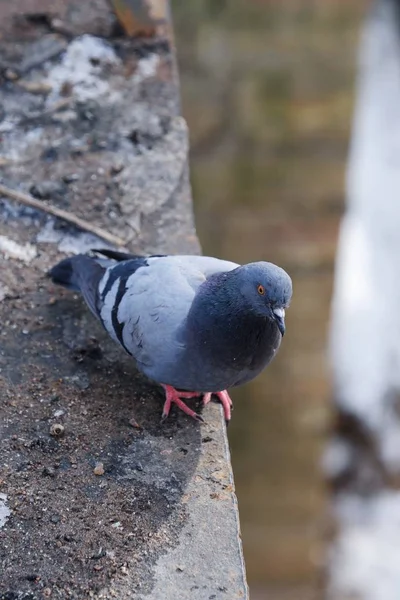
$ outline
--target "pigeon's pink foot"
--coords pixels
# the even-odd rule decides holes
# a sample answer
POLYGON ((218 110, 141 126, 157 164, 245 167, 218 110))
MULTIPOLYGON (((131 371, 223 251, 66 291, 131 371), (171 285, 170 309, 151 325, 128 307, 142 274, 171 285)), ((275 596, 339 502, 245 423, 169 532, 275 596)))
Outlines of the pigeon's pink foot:
MULTIPOLYGON (((214 392, 214 394, 220 401, 223 407, 225 419, 227 423, 230 421, 231 417, 232 401, 227 391, 225 390, 219 392, 214 392)), ((209 392, 203 395, 203 401, 204 405, 210 402, 211 398, 213 394, 209 392)))
POLYGON ((189 398, 201 396, 199 392, 186 392, 177 390, 171 386, 167 385, 162 385, 165 391, 166 398, 163 409, 162 418, 162 422, 168 417, 172 404, 176 404, 184 413, 201 422, 204 422, 204 419, 198 414, 187 406, 182 400, 182 398, 189 398))

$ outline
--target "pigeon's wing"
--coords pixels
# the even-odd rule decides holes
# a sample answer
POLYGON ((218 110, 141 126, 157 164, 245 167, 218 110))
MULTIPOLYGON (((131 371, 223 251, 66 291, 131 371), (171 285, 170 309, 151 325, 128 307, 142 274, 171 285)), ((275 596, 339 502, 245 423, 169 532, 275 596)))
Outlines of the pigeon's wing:
POLYGON ((125 261, 130 259, 135 260, 147 258, 149 260, 159 258, 165 258, 169 264, 176 260, 182 262, 180 263, 190 269, 192 268, 201 271, 207 279, 211 275, 216 273, 229 271, 238 267, 238 264, 230 261, 227 261, 212 257, 192 255, 155 255, 147 257, 139 256, 107 249, 97 249, 92 251, 118 262, 125 261))
POLYGON ((239 264, 229 261, 207 256, 188 255, 176 256, 178 257, 171 256, 168 258, 172 259, 176 258, 188 269, 193 269, 202 273, 206 279, 214 274, 233 270, 240 266, 239 264))
POLYGON ((189 311, 198 288, 211 274, 236 268, 237 264, 206 257, 190 256, 166 256, 162 257, 137 258, 123 261, 107 269, 99 285, 101 304, 100 317, 107 331, 117 341, 135 358, 144 371, 154 377, 154 372, 158 366, 160 370, 173 361, 181 346, 178 333, 189 311))
POLYGON ((155 257, 155 258, 168 256, 166 255, 155 255, 149 256, 139 255, 135 255, 128 253, 118 251, 109 249, 103 249, 92 249, 92 252, 97 253, 95 254, 101 255, 116 262, 120 262, 128 260, 137 259, 150 258, 155 257))

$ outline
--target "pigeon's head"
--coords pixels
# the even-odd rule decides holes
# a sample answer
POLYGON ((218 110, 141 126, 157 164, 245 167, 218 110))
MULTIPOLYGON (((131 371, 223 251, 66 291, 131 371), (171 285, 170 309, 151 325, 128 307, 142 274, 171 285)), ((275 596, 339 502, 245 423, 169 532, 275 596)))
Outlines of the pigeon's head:
POLYGON ((289 305, 292 295, 292 281, 288 274, 281 268, 271 263, 265 262, 257 262, 245 265, 236 269, 237 281, 241 293, 246 299, 247 303, 251 310, 259 316, 267 317, 271 320, 275 321, 283 337, 285 330, 285 310, 289 305))

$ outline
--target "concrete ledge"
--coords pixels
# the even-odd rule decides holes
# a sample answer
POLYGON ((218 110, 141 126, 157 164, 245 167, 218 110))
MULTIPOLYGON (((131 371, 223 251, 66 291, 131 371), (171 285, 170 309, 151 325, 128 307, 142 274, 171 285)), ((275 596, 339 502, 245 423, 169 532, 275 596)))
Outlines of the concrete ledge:
MULTIPOLYGON (((237 510, 227 440, 220 407, 212 403, 203 413, 207 423, 201 426, 177 412, 161 427, 162 391, 136 373, 134 365, 107 337, 77 296, 52 286, 43 273, 66 252, 76 252, 105 244, 97 238, 3 197, 0 206, 0 598, 8 600, 54 598, 221 599, 247 598, 247 593, 237 510)), ((118 22, 109 5, 101 0, 58 2, 20 0, 14 3, 0 3, 0 55, 2 80, 0 88, 0 180, 6 186, 24 191, 69 211, 127 240, 126 247, 139 252, 199 252, 199 245, 194 231, 187 163, 187 130, 179 111, 179 92, 165 9, 151 29, 152 11, 146 10, 146 38, 124 36, 128 22, 118 22)), ((137 5, 149 8, 144 2, 125 2, 130 10, 137 5)))

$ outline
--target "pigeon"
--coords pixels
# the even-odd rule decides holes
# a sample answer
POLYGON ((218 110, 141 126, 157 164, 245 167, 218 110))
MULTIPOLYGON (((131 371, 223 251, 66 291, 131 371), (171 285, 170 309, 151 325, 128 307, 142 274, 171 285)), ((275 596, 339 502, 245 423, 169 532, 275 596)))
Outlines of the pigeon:
POLYGON ((135 359, 138 369, 149 378, 162 386, 165 392, 162 420, 166 419, 173 404, 193 418, 203 422, 202 417, 185 403, 184 399, 202 396, 206 405, 214 394, 222 404, 226 423, 230 421, 232 404, 227 389, 251 381, 271 362, 278 350, 285 331, 285 310, 289 305, 292 294, 292 283, 288 274, 281 268, 271 263, 261 261, 242 265, 212 257, 192 255, 165 255, 141 256, 105 249, 93 251, 95 255, 78 255, 62 260, 48 272, 53 282, 81 293, 88 307, 112 338, 135 359))

